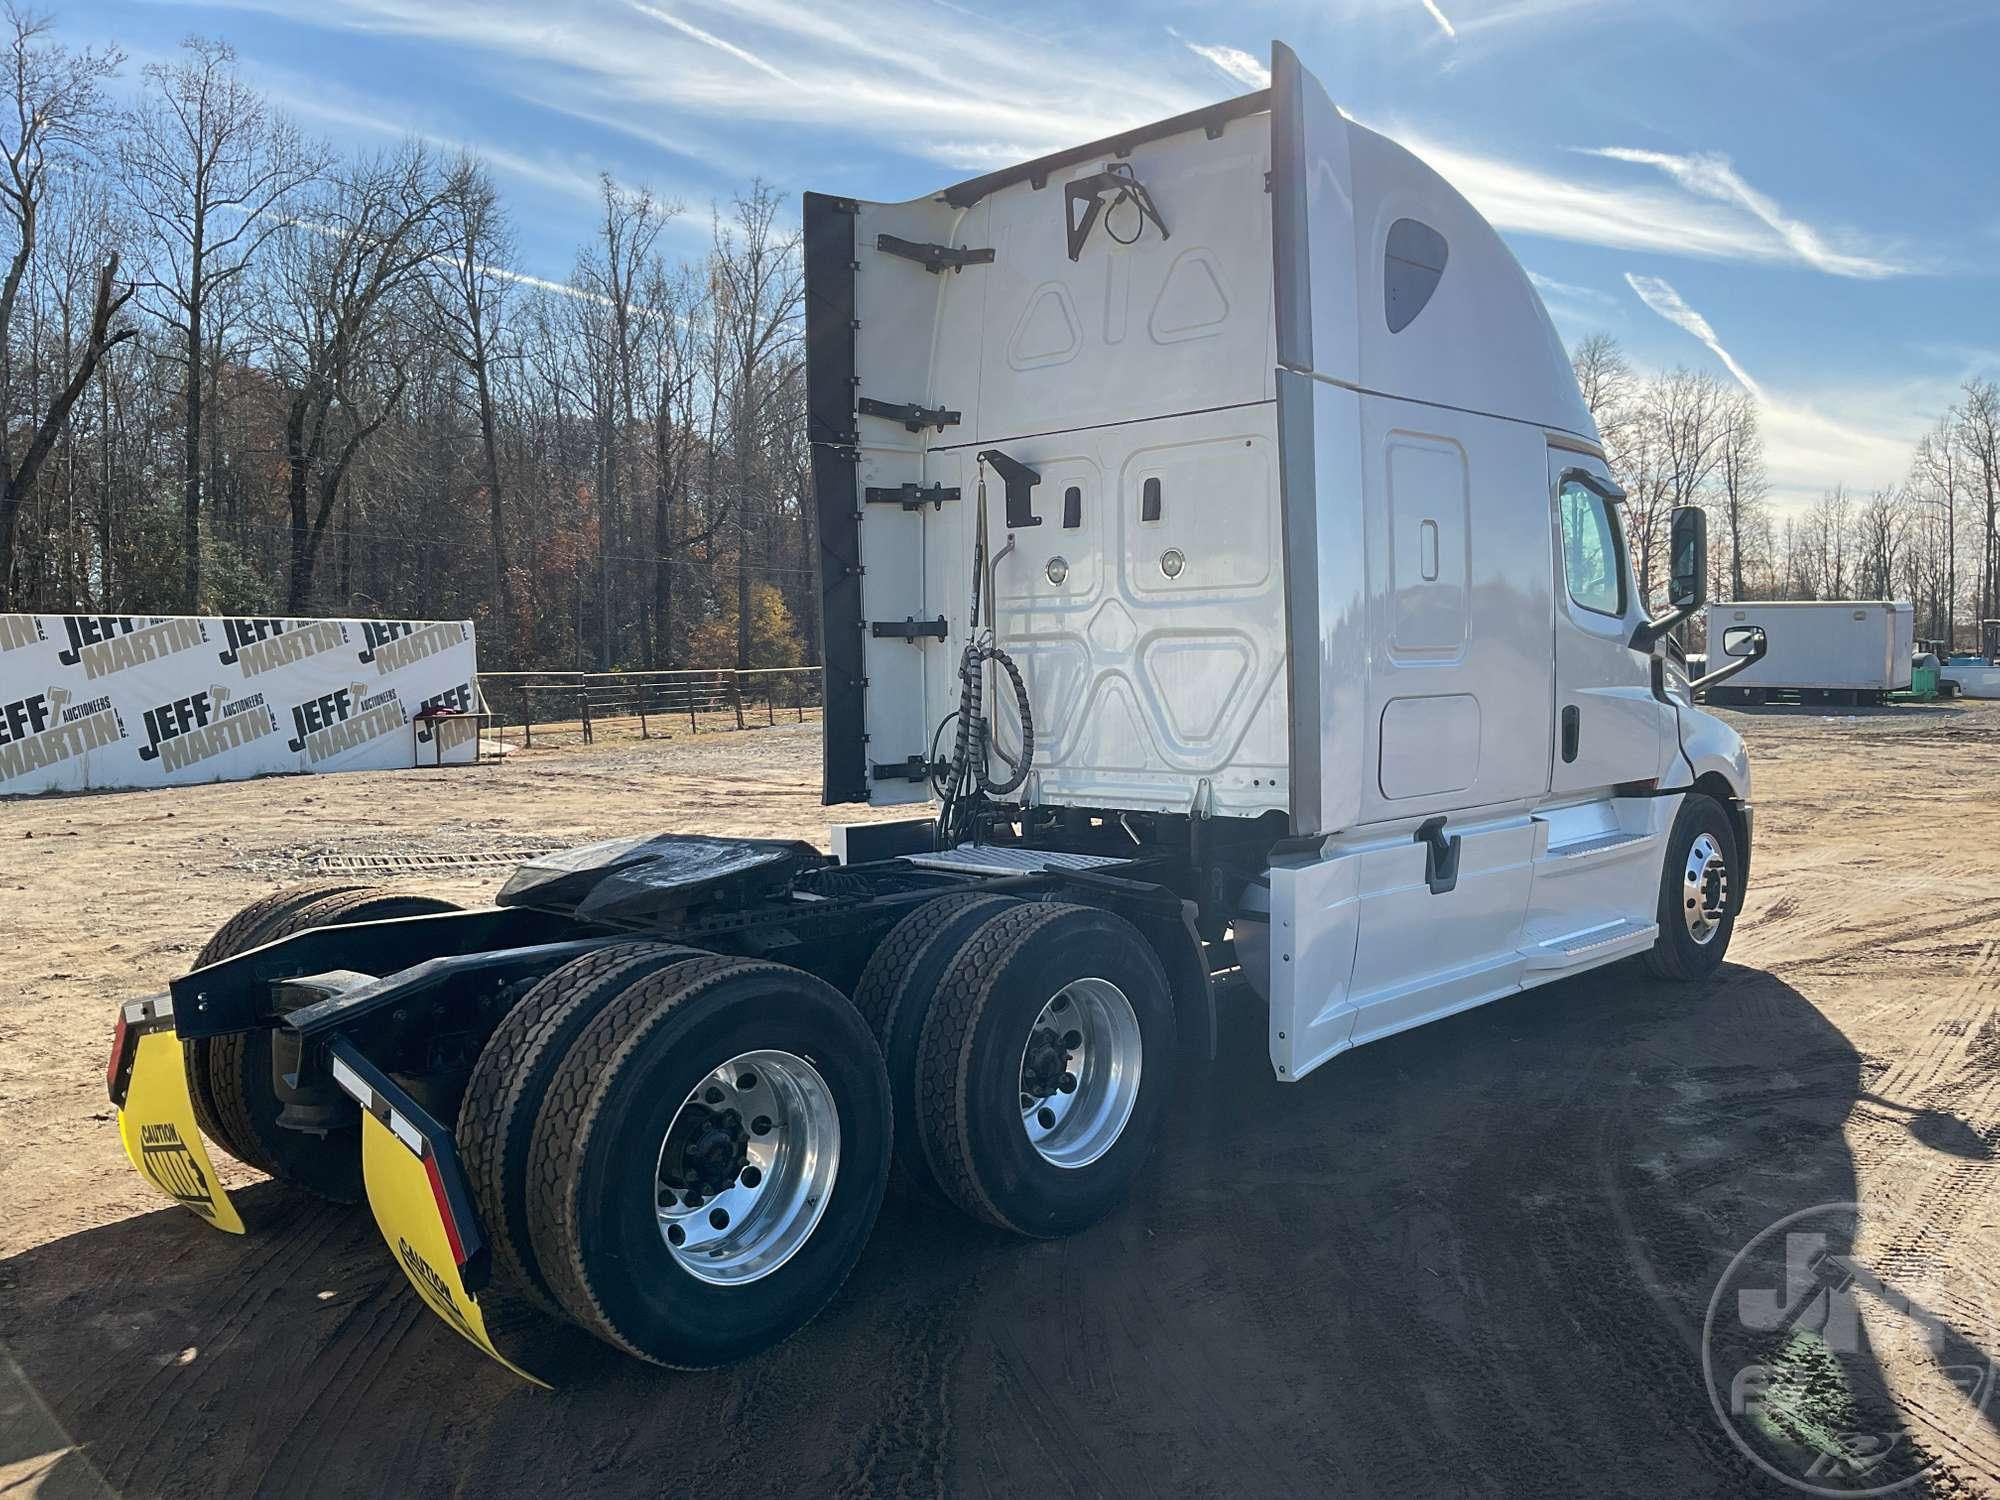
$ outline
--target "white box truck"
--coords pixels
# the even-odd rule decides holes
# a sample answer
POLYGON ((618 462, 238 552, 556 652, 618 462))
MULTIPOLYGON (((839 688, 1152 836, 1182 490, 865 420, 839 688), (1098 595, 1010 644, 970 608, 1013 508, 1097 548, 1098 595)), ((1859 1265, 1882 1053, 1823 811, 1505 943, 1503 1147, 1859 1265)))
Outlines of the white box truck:
POLYGON ((1707 604, 1704 615, 1711 642, 1731 628, 1763 627, 1772 643, 1767 655, 1743 668, 1728 683, 1705 689, 1708 701, 1719 703, 1763 703, 1779 696, 1796 696, 1804 703, 1878 704, 1911 686, 1914 651, 1914 604, 1907 602, 1847 601, 1745 601, 1707 604))
MULTIPOLYGON (((365 1197, 418 1295, 479 1348, 532 1373, 524 1306, 668 1366, 705 1366, 763 1349, 810 1319, 849 1272, 874 1221, 891 1168, 976 1219, 1031 1237, 1070 1234, 1113 1208, 1150 1152, 1177 1087, 1211 1058, 1220 1028, 1256 1028, 1282 1081, 1406 1028, 1632 955, 1682 982, 1715 972, 1741 908, 1751 853, 1750 769, 1736 731, 1694 707, 1666 633, 1700 606, 1706 539, 1699 510, 1673 517, 1673 610, 1649 620, 1630 576, 1621 493, 1537 293, 1491 226, 1428 165, 1344 116, 1282 45, 1269 89, 896 204, 809 193, 804 203, 810 418, 826 641, 824 800, 913 805, 912 819, 837 830, 838 861, 805 844, 662 833, 524 865, 489 906, 460 912, 365 888, 277 893, 231 919, 169 990, 121 1006, 108 1080, 129 1154, 152 1182, 215 1224, 241 1229, 208 1147, 322 1194, 365 1197)), ((1759 633, 1741 629, 1720 653, 1753 661, 1759 633)))

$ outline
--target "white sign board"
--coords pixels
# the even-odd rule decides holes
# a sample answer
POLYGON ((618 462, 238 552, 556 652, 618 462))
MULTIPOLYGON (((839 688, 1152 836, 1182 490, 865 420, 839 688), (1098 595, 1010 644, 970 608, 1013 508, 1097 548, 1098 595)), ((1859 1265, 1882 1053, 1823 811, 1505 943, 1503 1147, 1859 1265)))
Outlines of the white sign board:
POLYGON ((470 712, 477 708, 476 651, 472 622, 258 618, 0 614, 0 797, 53 791, 170 786, 294 772, 382 769, 474 760, 477 722, 413 723, 426 706, 470 712))

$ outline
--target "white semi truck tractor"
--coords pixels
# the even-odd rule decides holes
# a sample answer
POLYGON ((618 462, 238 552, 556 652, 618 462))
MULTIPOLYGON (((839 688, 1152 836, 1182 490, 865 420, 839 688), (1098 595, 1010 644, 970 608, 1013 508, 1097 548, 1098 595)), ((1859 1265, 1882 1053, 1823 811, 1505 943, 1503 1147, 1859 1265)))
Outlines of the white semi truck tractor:
MULTIPOLYGON (((416 1292, 466 1339, 534 1378, 538 1334, 574 1322, 642 1359, 696 1368, 746 1356, 789 1335, 821 1308, 855 1263, 890 1181, 1022 1236, 1068 1235, 1114 1208, 1149 1155, 1174 1090, 1197 1087, 1220 1028, 1263 1027, 1276 1077, 1295 1082, 1348 1050, 1435 1018, 1632 956, 1671 980, 1702 981, 1724 958, 1750 869, 1750 771, 1737 733, 1696 708, 1668 631, 1702 604, 1702 514, 1673 517, 1671 608, 1651 619, 1630 575, 1620 493, 1557 337, 1527 278, 1489 224, 1428 165, 1343 115, 1283 45, 1268 89, 896 204, 805 196, 810 431, 823 591, 825 801, 911 805, 909 819, 836 827, 832 858, 808 844, 656 834, 524 864, 488 906, 465 911, 390 890, 324 886, 276 893, 229 920, 168 990, 122 1004, 107 1079, 129 1155, 149 1180, 220 1228, 242 1231, 210 1148, 327 1198, 366 1200, 416 1292)), ((1763 649, 1748 629, 1715 646, 1738 669, 1763 649)))

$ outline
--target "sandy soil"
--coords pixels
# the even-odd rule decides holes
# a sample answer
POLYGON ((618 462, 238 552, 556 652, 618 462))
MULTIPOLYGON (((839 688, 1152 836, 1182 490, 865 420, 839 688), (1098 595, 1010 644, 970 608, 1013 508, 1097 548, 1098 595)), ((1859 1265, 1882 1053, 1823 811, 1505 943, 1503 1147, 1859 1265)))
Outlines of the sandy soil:
MULTIPOLYGON (((1204 1087, 1190 1089, 1132 1204, 1077 1240, 1030 1245, 891 1201, 858 1271, 825 1315, 783 1349, 726 1373, 670 1376, 605 1354, 553 1396, 534 1392, 469 1350, 410 1295, 364 1211, 328 1209, 237 1171, 254 1237, 235 1241, 162 1204, 122 1161, 100 1072, 113 999, 157 987, 229 912, 281 882, 354 870, 461 899, 489 894, 517 852, 651 828, 819 837, 815 728, 526 752, 494 766, 0 804, 0 1126, 8 1211, 0 1220, 0 1492, 57 1494, 702 1492, 1292 1492, 1738 1495, 1770 1487, 1715 1420, 1701 1376, 1699 1330, 1717 1277, 1745 1241, 1792 1209, 1855 1196, 1901 1213, 1914 1255, 2000 1264, 2000 703, 1849 714, 1778 710, 1731 715, 1752 742, 1759 810, 1756 871, 1729 966, 1701 989, 1661 986, 1624 964, 1362 1049, 1295 1086, 1272 1081, 1255 998, 1226 992, 1224 1054, 1204 1087)), ((1909 1493, 2000 1493, 2000 1432, 1933 1406, 1912 1437, 1940 1460, 1909 1493)), ((1970 1360, 2000 1348, 2000 1326, 1976 1299, 1942 1310, 1970 1360)), ((1878 1374, 1892 1392, 1915 1388, 1909 1355, 1884 1344, 1878 1374)))

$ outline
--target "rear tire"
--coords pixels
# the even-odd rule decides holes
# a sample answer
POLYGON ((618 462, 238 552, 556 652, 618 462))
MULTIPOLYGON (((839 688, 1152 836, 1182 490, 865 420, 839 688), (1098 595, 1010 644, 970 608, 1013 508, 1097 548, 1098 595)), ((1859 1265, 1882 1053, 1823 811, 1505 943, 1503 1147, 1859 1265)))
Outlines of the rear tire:
POLYGON ((459 1113, 456 1134, 467 1179, 492 1249, 494 1282, 550 1315, 566 1318, 536 1260, 530 1235, 526 1180, 533 1133, 549 1084, 575 1040, 615 997, 643 976, 705 955, 696 950, 659 943, 636 942, 607 947, 575 959, 542 978, 504 1017, 476 1060, 459 1113))
MULTIPOLYGON (((277 1178, 335 1202, 358 1202, 363 1196, 359 1122, 317 1136, 281 1127, 276 1122, 282 1106, 272 1082, 272 1031, 267 1027, 211 1039, 207 1054, 207 1079, 223 1149, 277 1178)), ((456 911, 456 904, 435 898, 365 888, 333 892, 295 906, 259 929, 259 945, 311 928, 456 911)))
POLYGON ((611 1002, 572 1045, 551 1082, 533 1135, 527 1188, 532 1249, 555 1297, 572 1318, 632 1355, 673 1368, 707 1368, 747 1356, 787 1339, 826 1305, 856 1263, 884 1195, 891 1138, 891 1105, 880 1053, 859 1014, 840 992, 799 970, 763 961, 713 956, 642 977, 611 1002), (753 1181, 737 1158, 755 1137, 770 1176, 753 1181), (746 1123, 734 1103, 788 1089, 783 1105, 762 1102, 746 1123), (704 1246, 728 1245, 711 1259, 704 1246))
POLYGON ((1724 807, 1712 797, 1691 791, 1684 796, 1668 838, 1656 916, 1660 930, 1655 946, 1644 955, 1648 969, 1657 977, 1683 982, 1699 982, 1713 975, 1724 960, 1743 893, 1735 887, 1740 869, 1733 827, 1724 807))
MULTIPOLYGON (((326 898, 363 888, 355 883, 324 882, 286 888, 252 902, 225 922, 200 949, 193 967, 199 968, 236 956, 285 934, 295 913, 326 898)), ((211 1082, 215 1040, 204 1038, 184 1042, 183 1055, 195 1117, 203 1134, 237 1161, 272 1175, 277 1165, 267 1157, 253 1136, 239 1137, 220 1117, 211 1082)))
POLYGON ((1168 978, 1150 946, 1130 924, 1113 914, 1072 904, 1029 904, 992 916, 960 947, 931 1004, 919 1052, 916 1126, 929 1167, 952 1200, 969 1215, 1025 1236, 1054 1237, 1076 1232, 1097 1220, 1122 1199, 1151 1149, 1172 1093, 1177 1024, 1168 978))
POLYGON ((874 1032, 882 1051, 890 1086, 896 1130, 893 1157, 893 1177, 898 1186, 939 1202, 945 1195, 930 1167, 916 1128, 918 1058, 924 1025, 940 982, 966 942, 990 918, 1019 903, 1012 898, 976 891, 952 893, 927 902, 902 919, 877 948, 856 986, 855 1005, 874 1032))

